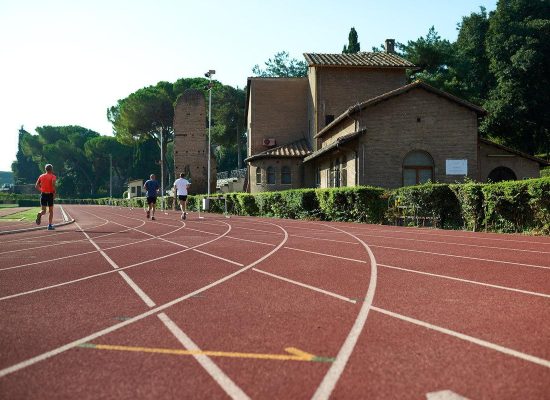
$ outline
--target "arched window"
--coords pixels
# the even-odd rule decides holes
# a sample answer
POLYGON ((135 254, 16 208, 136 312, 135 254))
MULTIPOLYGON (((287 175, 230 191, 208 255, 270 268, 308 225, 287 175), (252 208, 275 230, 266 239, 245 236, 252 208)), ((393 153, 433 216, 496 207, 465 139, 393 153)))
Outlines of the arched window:
POLYGON ((256 184, 261 184, 262 182, 261 169, 262 168, 258 167, 256 169, 256 184))
POLYGON ((433 180, 434 163, 432 158, 429 153, 422 151, 412 151, 405 156, 403 163, 403 186, 415 185, 428 182, 433 180))
POLYGON ((281 184, 291 184, 291 172, 290 167, 286 166, 283 166, 281 169, 281 184))
POLYGON ((517 178, 515 174, 511 169, 506 167, 501 166, 492 170, 489 175, 488 178, 491 182, 498 182, 510 180, 516 180, 517 178))
POLYGON ((270 166, 268 166, 266 171, 267 179, 267 184, 275 184, 275 172, 274 167, 270 166))

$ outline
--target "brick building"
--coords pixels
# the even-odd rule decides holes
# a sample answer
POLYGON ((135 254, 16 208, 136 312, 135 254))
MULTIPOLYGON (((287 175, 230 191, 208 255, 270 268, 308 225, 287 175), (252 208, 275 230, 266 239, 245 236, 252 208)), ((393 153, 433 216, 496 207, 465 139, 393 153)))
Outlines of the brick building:
POLYGON ((413 64, 393 53, 394 40, 386 40, 386 52, 346 54, 322 54, 308 53, 304 55, 308 65, 308 76, 303 78, 248 78, 246 112, 248 135, 248 155, 249 191, 253 193, 267 191, 306 187, 328 187, 370 185, 392 188, 431 181, 454 182, 468 178, 480 181, 538 177, 540 168, 548 162, 480 138, 478 132, 479 120, 486 114, 482 108, 418 81, 407 85, 406 69, 414 68, 413 64))

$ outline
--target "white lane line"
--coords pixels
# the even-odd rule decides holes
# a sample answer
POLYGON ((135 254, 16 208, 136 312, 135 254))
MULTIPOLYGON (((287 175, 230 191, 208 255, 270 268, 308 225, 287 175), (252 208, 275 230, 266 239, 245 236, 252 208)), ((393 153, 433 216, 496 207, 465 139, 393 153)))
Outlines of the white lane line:
MULTIPOLYGON (((0 370, 0 378, 17 371, 59 354, 85 343, 90 342, 100 337, 152 315, 165 310, 183 301, 210 289, 235 277, 262 262, 278 251, 288 239, 288 234, 282 227, 278 227, 284 232, 284 237, 278 246, 260 258, 250 264, 207 285, 194 291, 148 311, 92 334, 59 347, 18 363, 6 368, 0 370)), ((117 271, 108 271, 109 274, 117 271)))
POLYGON ((349 242, 351 241, 345 241, 330 239, 326 239, 322 238, 305 236, 292 234, 289 236, 294 237, 303 238, 315 240, 327 241, 339 243, 350 244, 355 245, 359 245, 359 243, 349 242))
POLYGON ((432 392, 426 393, 426 400, 469 400, 469 399, 458 394, 450 390, 441 390, 443 391, 432 392))
POLYGON ((283 248, 290 250, 308 253, 328 257, 340 259, 350 261, 361 263, 367 263, 367 262, 363 260, 355 259, 339 256, 318 252, 301 249, 286 246, 283 248))
POLYGON ((550 295, 542 293, 530 291, 497 285, 482 282, 443 275, 431 273, 415 270, 404 268, 381 264, 378 264, 378 266, 392 269, 414 273, 424 275, 457 281, 467 283, 489 287, 526 294, 531 295, 547 298, 550 298, 550 295))
POLYGON ((502 346, 474 337, 458 332, 409 317, 383 309, 378 307, 372 306, 372 310, 419 326, 455 337, 462 340, 478 345, 482 347, 494 350, 509 356, 515 357, 547 368, 550 368, 550 361, 528 354, 502 346))
POLYGON ((59 206, 61 212, 63 217, 64 222, 66 222, 70 221, 70 219, 62 206, 59 206))
MULTIPOLYGON (((371 310, 402 320, 433 330, 488 348, 498 351, 502 353, 541 365, 550 368, 550 361, 502 346, 451 330, 435 325, 399 314, 375 306, 371 306, 371 310)), ((273 274, 266 273, 266 275, 303 287, 334 297, 347 302, 351 302, 355 303, 355 301, 340 295, 296 281, 291 280, 287 278, 273 274)))
POLYGON ((409 241, 431 243, 442 245, 473 247, 477 248, 488 249, 507 250, 517 252, 525 252, 543 254, 550 254, 550 252, 546 251, 542 251, 525 249, 512 248, 492 246, 480 245, 463 243, 451 242, 445 242, 433 240, 410 238, 398 237, 382 235, 378 235, 363 233, 359 234, 359 236, 364 236, 378 238, 383 238, 390 239, 398 241, 409 241))
POLYGON ((254 240, 239 238, 231 236, 227 236, 227 238, 235 240, 249 242, 262 245, 271 246, 273 247, 277 245, 273 244, 254 240))
MULTIPOLYGON (((355 226, 349 226, 349 229, 355 231, 355 233, 360 234, 356 231, 363 232, 373 232, 392 233, 418 235, 432 236, 450 238, 461 238, 475 240, 486 240, 504 242, 512 242, 525 244, 550 245, 550 242, 537 241, 533 242, 528 240, 521 240, 501 238, 488 237, 491 233, 484 233, 482 237, 478 231, 476 236, 472 232, 472 236, 451 234, 445 234, 445 232, 452 232, 454 231, 435 230, 442 233, 430 233, 418 228, 390 229, 390 225, 386 227, 389 229, 381 229, 363 228, 355 226)), ((506 236, 503 234, 492 233, 494 235, 506 236)))
MULTIPOLYGON (((211 358, 204 354, 191 354, 195 359, 227 394, 229 396, 233 399, 249 399, 242 389, 235 384, 211 359, 211 358)), ((202 350, 163 312, 157 315, 158 317, 183 346, 187 351, 199 352, 202 350)))
POLYGON ((284 281, 291 283, 295 285, 303 287, 330 296, 334 297, 338 299, 352 303, 357 303, 357 301, 337 294, 320 288, 315 287, 310 285, 286 278, 282 276, 270 273, 266 271, 254 268, 252 270, 259 273, 284 281))
POLYGON ((546 269, 550 269, 550 266, 544 266, 529 264, 498 260, 473 257, 441 253, 419 250, 400 248, 392 247, 388 246, 374 245, 370 245, 371 247, 389 249, 393 250, 420 253, 449 257, 466 259, 496 263, 508 264, 528 267, 535 268, 546 269))
MULTIPOLYGON (((134 291, 145 303, 148 307, 153 307, 156 305, 152 299, 123 271, 118 271, 119 274, 123 279, 134 291)), ((119 266, 103 251, 85 231, 81 228, 77 222, 75 222, 76 225, 82 232, 90 242, 99 252, 107 261, 114 269, 118 270, 119 266)))
POLYGON ((370 280, 364 303, 362 305, 355 321, 350 331, 338 353, 335 360, 331 365, 328 371, 321 382, 312 398, 317 400, 322 399, 328 399, 332 392, 345 368, 348 361, 357 343, 359 337, 364 327, 373 301, 376 288, 377 278, 377 266, 375 257, 368 245, 359 238, 352 234, 335 227, 331 227, 352 237, 361 243, 368 253, 370 261, 370 280))
MULTIPOLYGON (((114 270, 101 273, 95 274, 65 282, 23 292, 1 297, 0 301, 2 301, 34 293, 59 287, 83 281, 91 279, 116 272, 118 272, 114 270)), ((157 261, 177 255, 184 252, 193 250, 195 248, 200 247, 222 238, 229 233, 230 229, 223 234, 211 240, 201 244, 191 247, 169 254, 151 259, 142 261, 125 267, 120 267, 118 271, 124 270, 149 263, 157 261)))

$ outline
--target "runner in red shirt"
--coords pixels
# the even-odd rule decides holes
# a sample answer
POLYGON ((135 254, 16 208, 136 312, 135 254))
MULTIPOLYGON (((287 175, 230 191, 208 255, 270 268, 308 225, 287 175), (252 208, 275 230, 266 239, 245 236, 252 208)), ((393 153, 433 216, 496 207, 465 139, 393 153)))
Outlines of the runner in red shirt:
POLYGON ((39 176, 35 185, 36 189, 41 192, 41 196, 40 200, 42 208, 42 211, 37 214, 36 220, 36 224, 40 225, 41 221, 41 217, 46 214, 46 207, 50 208, 49 209, 49 219, 48 230, 53 230, 55 229, 52 223, 53 221, 53 203, 55 195, 56 188, 55 187, 56 181, 56 177, 53 173, 53 166, 50 164, 46 164, 45 169, 46 173, 39 176))

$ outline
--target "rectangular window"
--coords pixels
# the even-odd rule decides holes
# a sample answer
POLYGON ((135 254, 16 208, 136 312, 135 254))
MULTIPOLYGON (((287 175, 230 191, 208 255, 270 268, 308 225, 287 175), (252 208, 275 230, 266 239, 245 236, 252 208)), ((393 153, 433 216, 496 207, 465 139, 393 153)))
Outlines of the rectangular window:
POLYGON ((261 169, 262 168, 258 167, 256 169, 256 184, 261 184, 262 181, 261 176, 261 169))

